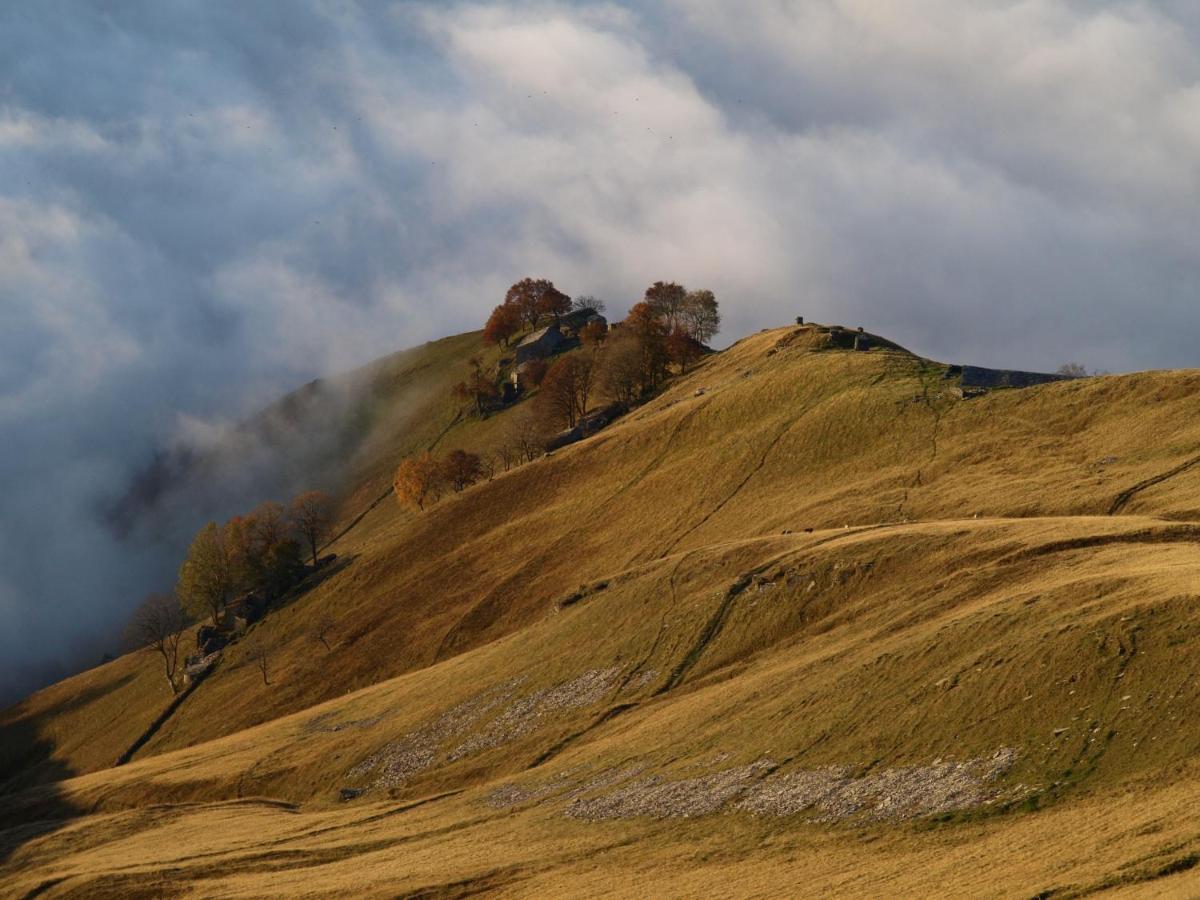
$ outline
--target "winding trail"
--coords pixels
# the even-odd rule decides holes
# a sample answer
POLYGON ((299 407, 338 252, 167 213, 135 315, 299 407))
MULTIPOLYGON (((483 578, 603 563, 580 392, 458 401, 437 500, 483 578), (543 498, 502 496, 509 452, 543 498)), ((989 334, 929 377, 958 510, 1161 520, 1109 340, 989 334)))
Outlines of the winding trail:
POLYGON ((1114 499, 1108 511, 1108 515, 1116 515, 1121 512, 1136 495, 1154 486, 1170 479, 1200 465, 1200 454, 1165 472, 1142 481, 1123 491, 1114 499))

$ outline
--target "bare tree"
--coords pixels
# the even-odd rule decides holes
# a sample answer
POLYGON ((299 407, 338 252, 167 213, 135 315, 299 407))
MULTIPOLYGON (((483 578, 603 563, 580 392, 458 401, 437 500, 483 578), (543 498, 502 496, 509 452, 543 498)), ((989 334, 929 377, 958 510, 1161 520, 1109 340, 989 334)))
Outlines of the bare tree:
POLYGON ((490 451, 483 451, 479 456, 481 474, 487 481, 491 481, 497 473, 498 469, 498 458, 497 453, 490 451))
POLYGON ((186 618, 180 603, 171 595, 160 593, 148 594, 134 611, 125 628, 125 637, 129 644, 136 649, 150 649, 161 655, 165 676, 173 693, 178 693, 180 687, 177 678, 179 647, 182 631, 186 624, 186 618))
POLYGON ((545 432, 536 414, 531 409, 523 409, 515 413, 509 427, 508 444, 515 452, 518 458, 530 463, 544 453, 545 439, 545 432))
POLYGON ((496 458, 503 469, 506 472, 519 463, 520 459, 519 450, 511 444, 506 441, 499 446, 496 451, 496 458))
POLYGON ((604 301, 591 295, 580 295, 575 297, 571 304, 571 311, 577 311, 590 310, 597 313, 603 313, 606 309, 606 305, 604 301))
POLYGON ((328 639, 329 635, 333 628, 335 623, 331 614, 327 612, 321 612, 313 623, 312 628, 312 636, 322 644, 328 652, 331 648, 328 639))
POLYGON ((333 519, 333 501, 329 495, 320 491, 309 491, 295 498, 292 502, 290 510, 290 517, 294 526, 309 546, 313 567, 318 565, 318 547, 327 535, 333 519))
POLYGON ((1085 377, 1087 373, 1085 366, 1076 362, 1069 362, 1064 364, 1057 369, 1056 374, 1067 376, 1073 378, 1085 377))
POLYGON ((260 672, 264 685, 269 685, 270 651, 264 639, 258 638, 251 642, 248 648, 248 658, 260 672))

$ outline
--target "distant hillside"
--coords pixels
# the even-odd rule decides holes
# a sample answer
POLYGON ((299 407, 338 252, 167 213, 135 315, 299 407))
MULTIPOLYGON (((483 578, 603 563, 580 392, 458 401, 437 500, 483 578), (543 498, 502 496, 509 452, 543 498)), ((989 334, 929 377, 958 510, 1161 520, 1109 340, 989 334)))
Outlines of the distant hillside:
POLYGON ((177 519, 180 506, 202 506, 202 515, 221 516, 251 507, 262 498, 286 498, 312 486, 343 492, 386 485, 396 462, 406 453, 438 443, 455 421, 459 406, 451 398, 451 385, 463 378, 468 358, 479 355, 495 359, 480 342, 478 331, 432 342, 382 358, 353 372, 309 383, 244 422, 202 440, 166 447, 156 454, 106 510, 108 521, 118 533, 161 527, 163 521, 177 519))
POLYGON ((350 411, 297 399, 271 413, 284 443, 334 420, 333 438, 299 454, 296 469, 344 491, 346 519, 370 509, 333 547, 340 567, 250 632, 271 650, 272 683, 265 685, 241 641, 126 767, 110 767, 169 699, 150 654, 132 654, 40 692, 0 716, 5 791, 0 878, 17 892, 126 896, 189 884, 210 895, 458 896, 491 889, 527 895, 753 893, 933 894, 946 883, 1004 895, 1070 896, 1112 888, 1179 889, 1200 858, 1188 811, 1200 797, 1197 650, 1200 645, 1200 415, 1200 372, 1160 372, 1075 380, 970 395, 952 369, 882 341, 858 352, 817 329, 788 327, 755 334, 704 360, 651 401, 592 437, 448 498, 422 514, 379 498, 398 459, 419 447, 485 447, 521 407, 485 419, 456 418, 449 390, 479 339, 465 335, 392 357, 360 373, 350 411), (334 617, 327 648, 313 635, 323 614, 334 617))

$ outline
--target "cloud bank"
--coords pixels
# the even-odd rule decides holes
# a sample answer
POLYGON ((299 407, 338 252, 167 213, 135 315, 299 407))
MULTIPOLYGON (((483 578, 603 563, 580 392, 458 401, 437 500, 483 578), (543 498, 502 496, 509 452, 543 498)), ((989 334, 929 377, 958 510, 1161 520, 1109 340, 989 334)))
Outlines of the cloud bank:
MULTIPOLYGON (((1072 358, 1114 370, 1195 365, 1200 309, 1200 14, 1193 3, 912 0, 613 3, 146 3, 7 4, 0 12, 0 541, 0 699, 53 677, 107 644, 112 622, 146 590, 170 584, 177 542, 116 541, 94 513, 159 446, 202 422, 232 421, 303 381, 436 336, 477 326, 516 277, 546 274, 568 292, 597 294, 619 312, 658 277, 714 289, 724 306, 726 340, 800 315, 865 326, 944 360, 1045 369, 1072 358)), ((180 533, 197 524, 180 511, 180 533)))

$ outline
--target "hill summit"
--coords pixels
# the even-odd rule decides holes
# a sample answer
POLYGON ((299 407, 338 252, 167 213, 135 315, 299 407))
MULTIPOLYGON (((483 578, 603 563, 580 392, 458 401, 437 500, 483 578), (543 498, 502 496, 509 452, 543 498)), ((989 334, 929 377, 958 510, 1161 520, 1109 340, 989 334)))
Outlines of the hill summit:
MULTIPOLYGON (((440 341, 375 364, 326 476, 344 502, 327 553, 337 555, 223 650, 219 664, 172 708, 153 654, 136 652, 41 691, 3 713, 0 880, 12 895, 136 896, 191 889, 210 896, 460 896, 485 890, 518 894, 936 894, 952 883, 964 892, 1071 897, 1108 889, 1183 890, 1200 855, 1189 812, 1200 798, 1197 658, 1200 510, 1200 372, 1184 371, 1067 379, 935 363, 865 331, 803 323, 753 334, 686 367, 649 399, 579 440, 454 492, 422 510, 390 500, 391 477, 401 460, 423 452, 494 448, 524 408, 518 401, 481 416, 462 414, 450 391, 481 351, 478 333, 440 341)), ((477 364, 496 365, 506 350, 494 348, 477 364)))

